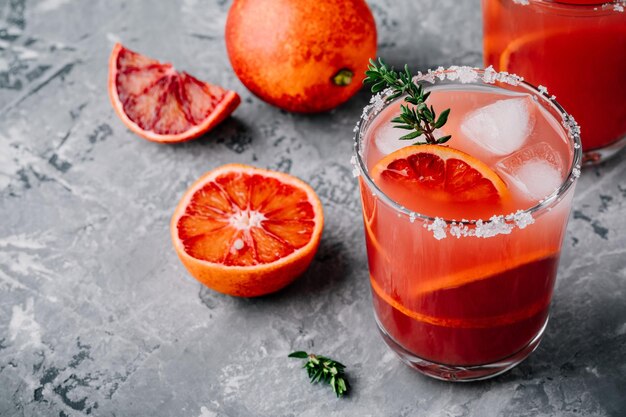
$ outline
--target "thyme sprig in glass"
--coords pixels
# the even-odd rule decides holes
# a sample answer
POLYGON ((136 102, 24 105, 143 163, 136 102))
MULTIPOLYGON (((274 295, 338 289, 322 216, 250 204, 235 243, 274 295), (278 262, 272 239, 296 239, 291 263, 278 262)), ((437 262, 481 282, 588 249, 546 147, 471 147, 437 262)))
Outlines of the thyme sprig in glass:
POLYGON ((427 144, 442 144, 451 139, 451 135, 436 138, 434 131, 445 125, 451 109, 443 110, 438 116, 433 107, 425 104, 431 92, 425 92, 422 86, 413 81, 413 76, 409 70, 408 65, 404 66, 404 71, 399 72, 389 67, 379 57, 378 62, 371 60, 363 83, 371 84, 371 93, 378 93, 388 88, 394 92, 385 99, 390 101, 406 94, 404 100, 407 104, 401 104, 401 115, 391 120, 396 128, 413 131, 399 138, 401 140, 413 140, 423 135, 426 142, 415 142, 414 145, 427 144))
POLYGON ((306 370, 312 384, 320 382, 328 384, 331 386, 337 397, 343 396, 349 390, 349 384, 345 377, 345 366, 339 362, 327 357, 301 351, 297 351, 287 355, 293 358, 308 359, 303 366, 306 370))

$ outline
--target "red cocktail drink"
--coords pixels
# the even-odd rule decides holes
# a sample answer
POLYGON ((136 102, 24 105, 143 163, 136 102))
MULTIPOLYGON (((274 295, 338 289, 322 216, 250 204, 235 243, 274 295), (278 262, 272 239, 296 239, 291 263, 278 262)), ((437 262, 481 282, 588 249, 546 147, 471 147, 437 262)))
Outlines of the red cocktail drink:
POLYGON ((376 97, 365 112, 357 133, 357 153, 355 161, 359 173, 371 286, 377 322, 385 340, 404 361, 421 371, 437 378, 460 380, 482 379, 503 372, 523 360, 537 345, 547 321, 561 247, 581 158, 580 144, 575 123, 555 101, 513 76, 468 68, 452 68, 418 76, 430 94, 427 104, 435 109, 451 108, 448 120, 441 133, 453 137, 446 145, 410 145, 397 139, 401 134, 390 122, 400 114, 401 98, 386 103, 384 96, 376 97))

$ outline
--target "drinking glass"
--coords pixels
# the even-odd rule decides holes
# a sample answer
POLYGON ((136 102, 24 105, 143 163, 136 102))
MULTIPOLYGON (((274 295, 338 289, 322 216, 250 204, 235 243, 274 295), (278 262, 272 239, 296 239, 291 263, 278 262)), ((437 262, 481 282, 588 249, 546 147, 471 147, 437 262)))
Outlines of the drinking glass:
POLYGON ((376 322, 385 342, 406 363, 426 375, 445 380, 476 380, 492 377, 510 369, 527 357, 538 345, 546 327, 561 247, 570 211, 576 180, 579 175, 582 155, 577 126, 573 120, 554 99, 530 84, 512 75, 463 67, 452 67, 421 74, 415 78, 428 91, 472 87, 485 89, 487 93, 526 94, 544 110, 564 138, 563 181, 554 193, 531 207, 522 208, 514 213, 481 220, 456 220, 430 216, 408 209, 387 195, 372 179, 370 160, 374 138, 369 130, 388 106, 397 105, 400 98, 387 102, 384 96, 375 96, 366 108, 355 130, 355 154, 352 161, 359 179, 371 286, 376 322))

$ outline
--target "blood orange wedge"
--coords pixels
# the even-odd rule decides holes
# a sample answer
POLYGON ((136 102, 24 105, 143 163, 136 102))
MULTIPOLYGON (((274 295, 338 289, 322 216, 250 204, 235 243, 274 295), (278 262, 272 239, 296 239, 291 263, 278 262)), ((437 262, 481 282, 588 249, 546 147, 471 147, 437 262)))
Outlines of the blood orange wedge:
POLYGON ((438 202, 461 203, 475 202, 487 205, 500 203, 504 200, 509 198, 509 192, 505 183, 494 171, 481 161, 463 152, 451 148, 438 145, 416 145, 402 148, 388 155, 377 163, 371 173, 374 182, 380 186, 385 184, 394 186, 397 191, 408 191, 413 193, 413 197, 408 199, 415 199, 415 192, 420 192, 419 199, 425 199, 438 202))
POLYGON ((323 215, 321 203, 312 188, 301 180, 287 174, 236 164, 228 164, 206 173, 187 190, 177 207, 171 221, 171 234, 176 252, 191 275, 207 286, 219 292, 237 296, 250 297, 263 295, 279 290, 291 282, 307 268, 318 248, 323 226, 323 215))
POLYGON ((188 141, 207 132, 231 114, 240 103, 240 97, 233 91, 227 91, 222 88, 199 80, 184 72, 177 72, 171 64, 157 61, 129 50, 119 43, 114 46, 109 63, 109 93, 112 104, 116 112, 126 126, 141 137, 154 142, 173 143, 188 141))

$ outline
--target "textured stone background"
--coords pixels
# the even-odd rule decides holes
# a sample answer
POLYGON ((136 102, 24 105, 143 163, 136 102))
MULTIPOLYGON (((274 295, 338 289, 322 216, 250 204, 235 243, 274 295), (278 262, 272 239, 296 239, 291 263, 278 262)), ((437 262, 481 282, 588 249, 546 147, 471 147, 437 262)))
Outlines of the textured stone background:
MULTIPOLYGON (((401 364, 384 345, 375 328, 366 271, 366 259, 356 186, 348 162, 352 148, 352 128, 368 98, 366 92, 327 115, 295 116, 267 106, 247 92, 230 71, 223 40, 223 28, 230 1, 0 0, 0 416, 7 416, 319 416, 626 416, 626 223, 624 219, 626 195, 626 154, 596 168, 583 171, 564 248, 551 321, 544 341, 534 355, 515 370, 492 381, 464 385, 438 382, 421 376, 401 364), (222 163, 236 161, 290 172, 312 183, 324 202, 327 219, 322 245, 310 270, 296 284, 273 296, 250 301, 214 294, 189 277, 176 257, 169 241, 168 220, 185 187, 204 172, 222 163), (201 140, 178 146, 162 146, 141 140, 126 130, 113 113, 106 94, 107 56, 115 40, 242 94, 243 102, 233 117, 201 140), (337 401, 327 388, 309 386, 298 362, 285 357, 292 349, 310 349, 335 356, 347 364, 354 391, 350 397, 337 401)), ((380 54, 397 65, 407 61, 419 69, 454 63, 481 65, 480 9, 478 0, 371 0, 379 28, 380 54)))

